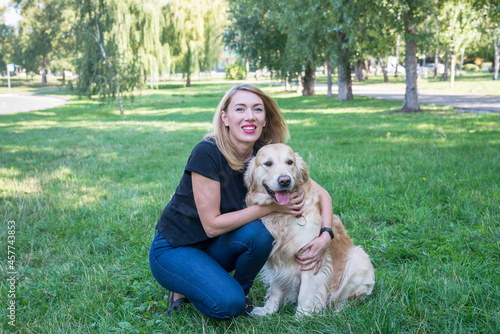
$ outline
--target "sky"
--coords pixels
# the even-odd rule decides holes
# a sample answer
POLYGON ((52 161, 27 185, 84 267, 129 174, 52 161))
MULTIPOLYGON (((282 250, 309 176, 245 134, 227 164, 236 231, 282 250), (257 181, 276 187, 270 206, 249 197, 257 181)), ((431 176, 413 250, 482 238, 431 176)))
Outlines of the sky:
POLYGON ((8 25, 13 26, 17 26, 19 21, 21 17, 15 10, 12 6, 12 2, 9 0, 0 0, 0 8, 3 7, 8 6, 8 8, 6 12, 5 12, 3 16, 5 24, 8 25))

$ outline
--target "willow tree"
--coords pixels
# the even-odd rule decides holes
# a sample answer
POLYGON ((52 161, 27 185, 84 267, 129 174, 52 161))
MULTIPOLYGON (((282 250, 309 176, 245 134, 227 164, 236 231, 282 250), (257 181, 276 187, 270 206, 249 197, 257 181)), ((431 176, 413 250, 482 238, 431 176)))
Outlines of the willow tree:
POLYGON ((171 46, 172 60, 175 66, 178 66, 186 79, 186 86, 191 87, 191 77, 192 73, 202 70, 209 70, 216 61, 221 44, 222 34, 224 27, 226 9, 226 2, 222 0, 173 0, 166 3, 163 13, 164 13, 166 20, 170 22, 165 26, 164 33, 171 46))
POLYGON ((120 106, 120 113, 123 114, 122 95, 144 87, 148 77, 157 78, 160 72, 168 71, 169 59, 168 45, 161 45, 161 33, 164 20, 161 9, 154 0, 111 0, 106 2, 98 0, 80 0, 77 2, 78 18, 77 41, 78 49, 77 70, 79 74, 77 85, 80 95, 90 96, 97 95, 101 101, 110 101, 118 98, 120 106))

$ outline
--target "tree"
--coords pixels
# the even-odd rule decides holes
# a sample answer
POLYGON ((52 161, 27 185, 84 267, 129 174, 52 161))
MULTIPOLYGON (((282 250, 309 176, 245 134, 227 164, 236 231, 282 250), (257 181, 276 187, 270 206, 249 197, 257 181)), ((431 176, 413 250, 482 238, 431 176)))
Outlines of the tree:
MULTIPOLYGON (((439 21, 441 24, 441 42, 446 45, 451 59, 450 88, 454 88, 455 72, 457 62, 457 55, 469 45, 473 41, 479 37, 479 33, 478 29, 481 22, 481 17, 479 12, 471 5, 469 1, 463 0, 452 0, 446 2, 443 7, 439 16, 439 21)), ((445 69, 445 74, 448 72, 445 69)))
POLYGON ((12 27, 10 27, 0 22, 0 71, 6 70, 6 64, 12 63, 12 56, 14 52, 13 40, 15 37, 12 27))
POLYGON ((63 14, 67 7, 70 7, 70 2, 63 0, 18 0, 17 3, 21 10, 21 14, 24 19, 20 21, 20 34, 22 49, 23 65, 27 70, 37 72, 41 67, 42 81, 42 85, 47 85, 47 79, 48 65, 50 61, 50 56, 55 46, 55 42, 60 34, 66 33, 63 29, 65 16, 63 14))
POLYGON ((224 27, 221 23, 225 21, 225 14, 226 8, 225 3, 221 0, 210 1, 208 0, 174 0, 167 3, 164 10, 164 14, 167 20, 171 22, 168 26, 171 31, 164 33, 169 37, 165 38, 172 44, 172 49, 173 59, 176 65, 180 67, 186 78, 186 87, 191 87, 191 74, 197 70, 208 69, 215 62, 219 44, 224 27))
POLYGON ((168 63, 168 55, 165 51, 169 47, 160 43, 161 28, 163 24, 163 16, 161 10, 153 0, 136 1, 132 0, 123 1, 119 0, 111 0, 107 2, 95 0, 78 0, 77 5, 78 15, 77 44, 79 48, 77 63, 77 70, 79 74, 77 85, 80 95, 92 96, 97 94, 101 101, 109 102, 117 97, 120 105, 120 113, 123 114, 122 94, 144 87, 148 75, 158 78, 158 73, 165 70, 168 63))
POLYGON ((290 77, 289 73, 294 73, 299 71, 300 66, 293 67, 291 62, 286 61, 291 58, 286 49, 288 34, 282 31, 277 22, 272 16, 271 9, 273 3, 249 0, 229 0, 229 21, 230 23, 224 33, 224 41, 225 45, 239 53, 249 64, 251 68, 260 69, 266 68, 279 77, 290 77))
POLYGON ((403 108, 399 111, 405 113, 422 111, 418 102, 417 79, 417 43, 425 33, 422 28, 427 17, 433 10, 433 0, 399 0, 394 2, 394 5, 401 7, 396 12, 401 13, 404 28, 405 52, 406 88, 403 108))

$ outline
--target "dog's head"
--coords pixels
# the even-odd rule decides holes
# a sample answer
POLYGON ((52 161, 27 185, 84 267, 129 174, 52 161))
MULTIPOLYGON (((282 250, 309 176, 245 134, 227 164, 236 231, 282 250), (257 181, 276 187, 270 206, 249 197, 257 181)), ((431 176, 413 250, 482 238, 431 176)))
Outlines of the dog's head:
POLYGON ((302 184, 308 180, 309 176, 307 166, 303 159, 288 146, 284 144, 271 144, 261 148, 255 157, 249 163, 245 176, 245 181, 249 194, 254 194, 256 193, 265 194, 281 205, 286 205, 290 200, 290 193, 299 189, 302 184))

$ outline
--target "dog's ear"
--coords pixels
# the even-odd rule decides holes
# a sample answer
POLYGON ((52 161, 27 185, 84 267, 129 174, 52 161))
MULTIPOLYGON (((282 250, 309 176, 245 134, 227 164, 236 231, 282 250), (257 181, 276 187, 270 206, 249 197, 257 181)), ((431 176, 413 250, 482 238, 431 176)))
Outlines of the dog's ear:
POLYGON ((309 176, 308 167, 306 163, 299 154, 295 153, 296 160, 296 164, 298 171, 298 178, 297 183, 302 184, 306 182, 309 178, 309 176))
POLYGON ((250 189, 254 187, 255 187, 254 182, 254 177, 255 161, 255 157, 252 157, 250 161, 249 160, 248 165, 244 175, 244 181, 248 191, 252 190, 250 189))

